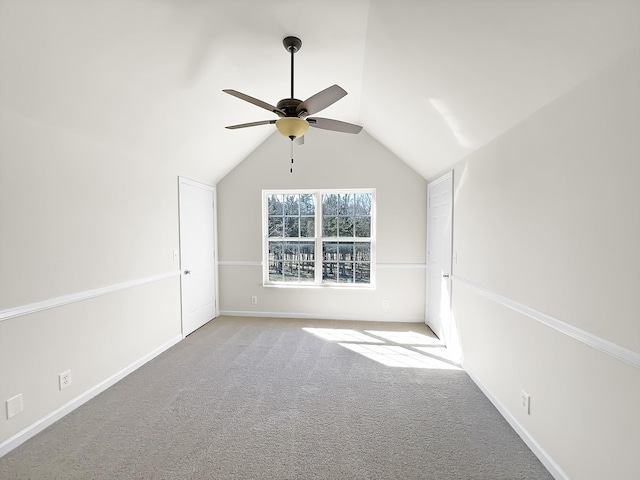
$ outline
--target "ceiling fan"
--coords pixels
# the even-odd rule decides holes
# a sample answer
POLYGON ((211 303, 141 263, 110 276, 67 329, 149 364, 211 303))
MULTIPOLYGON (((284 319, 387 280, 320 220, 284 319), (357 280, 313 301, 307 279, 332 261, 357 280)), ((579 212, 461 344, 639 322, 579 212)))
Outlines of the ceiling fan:
POLYGON ((272 112, 281 118, 274 120, 266 120, 227 126, 228 130, 270 124, 275 124, 280 133, 293 141, 297 139, 301 140, 310 126, 322 129, 354 134, 360 133, 362 126, 332 119, 317 117, 310 117, 331 105, 346 95, 346 91, 337 85, 333 85, 302 101, 294 97, 294 54, 301 49, 302 43, 298 37, 289 36, 283 39, 284 48, 291 54, 291 97, 280 100, 275 107, 268 103, 232 89, 225 89, 224 92, 272 112))

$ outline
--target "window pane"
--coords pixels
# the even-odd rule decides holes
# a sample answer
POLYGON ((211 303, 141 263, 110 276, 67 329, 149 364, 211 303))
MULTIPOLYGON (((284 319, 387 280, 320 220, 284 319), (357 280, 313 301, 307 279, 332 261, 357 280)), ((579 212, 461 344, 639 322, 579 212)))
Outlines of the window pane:
POLYGON ((338 215, 346 215, 350 216, 354 214, 354 194, 343 194, 339 196, 339 200, 338 215))
POLYGON ((283 281, 298 281, 298 243, 288 242, 284 244, 284 251, 283 255, 284 259, 283 266, 283 281))
POLYGON ((356 242, 354 247, 355 253, 354 276, 356 283, 370 283, 371 281, 370 273, 371 247, 371 243, 367 242, 356 242))
POLYGON ((286 282, 295 281, 293 282, 298 282, 299 278, 299 274, 298 270, 299 268, 299 264, 295 262, 284 262, 283 266, 284 270, 283 280, 286 282))
POLYGON ((355 263, 355 283, 370 283, 370 263, 355 263))
POLYGON ((353 283, 353 265, 352 261, 347 263, 339 263, 339 276, 338 283, 353 283))
POLYGON ((365 261, 369 262, 371 258, 371 244, 367 242, 368 243, 360 242, 356 242, 355 245, 355 260, 359 262, 365 261))
POLYGON ((315 263, 311 262, 302 262, 300 265, 300 281, 314 282, 315 278, 315 263))
POLYGON ((338 265, 337 262, 326 262, 326 260, 323 264, 323 283, 335 283, 337 280, 338 265))
POLYGON ((323 242, 323 261, 333 261, 333 262, 337 261, 337 252, 338 252, 337 248, 338 244, 335 242, 323 242))
POLYGON ((315 242, 300 242, 299 247, 299 255, 300 261, 305 262, 315 262, 315 242))
POLYGON ((338 237, 354 237, 353 229, 354 225, 353 224, 353 217, 338 217, 338 237))
POLYGON ((283 270, 282 262, 274 261, 269 261, 269 281, 283 281, 282 269, 283 270))
POLYGON ((349 261, 353 261, 354 257, 354 243, 339 243, 339 256, 338 260, 341 262, 349 261))
POLYGON ((371 210, 372 198, 371 194, 365 193, 367 194, 355 194, 355 214, 360 215, 371 216, 371 210))
POLYGON ((283 252, 283 247, 282 242, 269 242, 269 281, 282 281, 283 277, 283 266, 282 262, 283 252))
POLYGON ((272 217, 270 216, 268 220, 268 237, 283 237, 283 217, 272 217))
POLYGON ((337 237, 338 235, 337 230, 338 218, 334 216, 323 216, 323 237, 337 237))
POLYGON ((283 260, 287 262, 298 261, 298 244, 294 242, 283 242, 283 260))
POLYGON ((355 237, 371 237, 371 221, 370 217, 355 217, 355 237))
POLYGON ((273 194, 275 195, 268 195, 268 215, 283 215, 283 195, 273 194))
POLYGON ((301 194, 299 198, 300 212, 301 215, 315 215, 315 196, 311 194, 301 194))
POLYGON ((324 215, 338 215, 338 194, 322 194, 322 210, 324 215))
POLYGON ((285 217, 285 237, 299 237, 299 227, 300 223, 299 221, 299 217, 285 217))
POLYGON ((299 196, 295 194, 284 195, 285 205, 285 209, 284 211, 285 215, 299 215, 299 207, 298 200, 299 196))
POLYGON ((314 237, 315 233, 315 218, 311 216, 307 217, 301 217, 300 222, 300 237, 314 237))
POLYGON ((270 261, 275 260, 281 261, 283 257, 283 246, 282 242, 269 242, 269 259, 270 261))

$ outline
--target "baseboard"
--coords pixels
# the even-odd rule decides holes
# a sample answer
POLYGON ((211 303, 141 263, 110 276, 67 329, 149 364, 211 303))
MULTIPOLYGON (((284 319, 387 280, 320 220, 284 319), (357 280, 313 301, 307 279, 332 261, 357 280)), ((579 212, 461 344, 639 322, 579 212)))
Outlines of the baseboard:
POLYGON ((19 432, 0 444, 0 457, 5 455, 68 414, 94 397, 107 389, 143 365, 181 341, 183 337, 180 334, 169 341, 100 383, 76 397, 56 410, 50 413, 19 432))
POLYGON ((424 323, 424 317, 367 317, 359 316, 333 315, 302 313, 274 312, 246 311, 221 310, 220 315, 230 316, 253 317, 282 318, 297 318, 302 319, 325 320, 356 321, 370 321, 379 322, 402 323, 424 323))
POLYGON ((496 408, 500 413, 526 444, 556 480, 569 480, 569 477, 562 469, 535 439, 516 419, 480 380, 472 371, 468 369, 466 365, 462 365, 469 376, 496 408))

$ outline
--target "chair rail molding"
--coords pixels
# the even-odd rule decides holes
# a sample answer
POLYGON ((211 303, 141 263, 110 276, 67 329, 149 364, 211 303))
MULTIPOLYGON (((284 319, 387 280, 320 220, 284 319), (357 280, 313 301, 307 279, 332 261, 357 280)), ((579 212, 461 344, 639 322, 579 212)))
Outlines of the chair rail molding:
POLYGON ((612 356, 636 368, 640 368, 640 353, 634 351, 562 321, 556 318, 482 287, 470 281, 455 275, 451 277, 454 282, 469 288, 478 293, 498 303, 533 319, 545 325, 573 338, 602 352, 612 356))
POLYGON ((120 283, 99 288, 56 297, 42 301, 28 304, 3 310, 0 310, 0 321, 7 320, 21 316, 23 316, 73 303, 116 292, 181 275, 179 270, 166 273, 120 283))

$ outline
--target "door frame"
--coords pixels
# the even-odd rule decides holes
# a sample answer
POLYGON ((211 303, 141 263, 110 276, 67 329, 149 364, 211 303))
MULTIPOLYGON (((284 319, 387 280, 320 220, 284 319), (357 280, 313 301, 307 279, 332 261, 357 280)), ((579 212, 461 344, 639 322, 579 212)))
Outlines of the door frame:
MULTIPOLYGON (((451 239, 449 261, 449 277, 448 282, 450 294, 448 308, 449 317, 451 316, 452 296, 452 284, 453 262, 453 229, 454 207, 454 170, 451 170, 431 181, 427 185, 427 225, 426 248, 426 270, 425 323, 429 326, 430 290, 431 287, 430 282, 430 254, 431 246, 429 243, 429 220, 431 217, 430 193, 432 188, 446 181, 450 181, 451 186, 450 191, 450 212, 449 216, 450 220, 451 239)), ((441 339, 446 346, 449 342, 451 338, 451 318, 446 319, 446 326, 444 326, 441 317, 440 321, 442 329, 442 338, 441 339)))
POLYGON ((213 235, 214 275, 215 290, 214 295, 215 308, 214 311, 214 318, 220 316, 219 295, 218 251, 217 199, 217 191, 216 187, 192 180, 185 177, 178 176, 178 227, 180 268, 180 306, 181 332, 184 339, 186 337, 184 330, 183 307, 183 283, 184 267, 182 257, 182 250, 183 246, 181 237, 180 200, 180 189, 182 184, 198 188, 203 188, 212 192, 213 204, 213 235))

